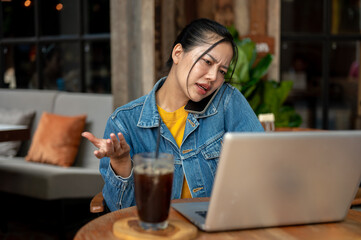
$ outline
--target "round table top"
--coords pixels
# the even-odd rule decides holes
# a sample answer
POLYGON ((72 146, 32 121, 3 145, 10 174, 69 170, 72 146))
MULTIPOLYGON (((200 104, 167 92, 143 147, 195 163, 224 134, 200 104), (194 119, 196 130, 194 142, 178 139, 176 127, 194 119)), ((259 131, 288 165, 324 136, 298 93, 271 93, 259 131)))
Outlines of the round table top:
MULTIPOLYGON (((341 222, 332 223, 316 224, 293 226, 241 230, 237 231, 229 231, 209 233, 199 230, 195 239, 205 239, 209 240, 216 239, 285 239, 361 239, 361 211, 350 210, 345 220, 341 222)), ((120 240, 112 233, 113 224, 118 220, 129 217, 138 217, 136 206, 127 208, 105 214, 91 221, 82 227, 77 233, 74 239, 77 240, 96 240, 100 239, 107 240, 120 240)), ((187 221, 182 215, 172 208, 170 210, 169 219, 187 221)), ((193 199, 183 199, 173 200, 173 202, 202 201, 209 200, 209 198, 195 198, 193 199)))

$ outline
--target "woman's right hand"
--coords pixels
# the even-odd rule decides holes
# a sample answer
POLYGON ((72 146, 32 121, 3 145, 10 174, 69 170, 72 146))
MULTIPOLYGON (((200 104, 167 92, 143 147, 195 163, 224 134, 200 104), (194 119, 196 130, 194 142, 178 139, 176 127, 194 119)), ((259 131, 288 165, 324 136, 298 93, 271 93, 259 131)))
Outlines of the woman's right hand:
POLYGON ((131 161, 130 154, 130 148, 123 136, 119 131, 118 135, 118 139, 114 133, 110 133, 110 139, 104 139, 95 137, 92 133, 88 132, 82 132, 82 136, 88 139, 94 146, 99 149, 94 151, 94 155, 99 159, 106 157, 110 158, 111 165, 116 174, 122 177, 127 177, 130 175, 132 166, 131 161))

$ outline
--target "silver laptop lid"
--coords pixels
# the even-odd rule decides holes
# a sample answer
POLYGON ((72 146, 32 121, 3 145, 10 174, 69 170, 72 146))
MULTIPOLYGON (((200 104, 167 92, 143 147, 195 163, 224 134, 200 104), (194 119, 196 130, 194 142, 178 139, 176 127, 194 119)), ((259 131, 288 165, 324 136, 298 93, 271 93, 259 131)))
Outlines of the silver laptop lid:
POLYGON ((361 180, 361 131, 321 131, 319 132, 249 133, 227 133, 224 137, 224 141, 206 220, 205 228, 212 231, 247 228, 276 226, 335 221, 341 220, 346 216, 352 200, 355 195, 361 180))

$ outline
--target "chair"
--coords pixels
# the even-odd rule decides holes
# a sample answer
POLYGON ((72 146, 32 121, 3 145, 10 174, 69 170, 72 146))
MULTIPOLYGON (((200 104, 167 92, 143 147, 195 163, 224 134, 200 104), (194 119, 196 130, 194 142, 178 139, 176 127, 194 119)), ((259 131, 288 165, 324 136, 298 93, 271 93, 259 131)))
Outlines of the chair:
POLYGON ((92 198, 90 205, 90 212, 93 213, 103 213, 105 208, 104 198, 102 192, 100 192, 92 198))
POLYGON ((351 204, 351 207, 360 206, 361 206, 361 187, 359 187, 358 191, 354 199, 351 204))

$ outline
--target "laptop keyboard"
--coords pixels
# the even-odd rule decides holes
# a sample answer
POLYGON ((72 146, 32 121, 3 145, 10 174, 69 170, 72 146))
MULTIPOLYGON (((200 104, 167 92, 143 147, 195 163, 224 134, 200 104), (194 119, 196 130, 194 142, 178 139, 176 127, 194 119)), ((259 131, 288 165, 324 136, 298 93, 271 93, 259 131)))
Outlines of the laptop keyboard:
POLYGON ((204 218, 206 218, 207 212, 208 211, 196 211, 195 213, 203 217, 204 218))

